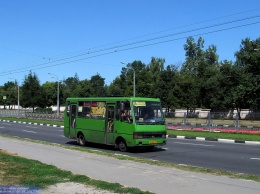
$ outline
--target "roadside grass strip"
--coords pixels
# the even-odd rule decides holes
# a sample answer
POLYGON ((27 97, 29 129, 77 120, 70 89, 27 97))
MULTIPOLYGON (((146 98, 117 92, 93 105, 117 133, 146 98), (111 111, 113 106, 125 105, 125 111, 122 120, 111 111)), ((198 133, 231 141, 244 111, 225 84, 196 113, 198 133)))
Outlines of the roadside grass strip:
POLYGON ((93 179, 87 176, 75 174, 69 171, 62 170, 52 165, 48 165, 35 160, 30 160, 13 154, 0 149, 0 157, 1 161, 0 170, 0 183, 1 181, 0 194, 1 192, 1 187, 11 185, 26 187, 30 189, 33 184, 33 192, 25 192, 28 193, 35 193, 35 189, 38 189, 38 191, 45 189, 49 186, 58 184, 59 183, 73 182, 82 184, 106 191, 110 191, 115 193, 119 193, 140 194, 140 193, 147 194, 151 194, 151 192, 139 190, 138 188, 126 187, 118 183, 111 183, 99 180, 93 179))
POLYGON ((250 129, 248 125, 247 127, 248 129, 240 129, 228 128, 222 127, 224 128, 210 127, 192 127, 176 126, 168 125, 167 128, 169 130, 186 131, 195 131, 200 132, 198 131, 205 132, 216 132, 229 133, 233 133, 250 134, 256 134, 260 135, 260 129, 250 129))

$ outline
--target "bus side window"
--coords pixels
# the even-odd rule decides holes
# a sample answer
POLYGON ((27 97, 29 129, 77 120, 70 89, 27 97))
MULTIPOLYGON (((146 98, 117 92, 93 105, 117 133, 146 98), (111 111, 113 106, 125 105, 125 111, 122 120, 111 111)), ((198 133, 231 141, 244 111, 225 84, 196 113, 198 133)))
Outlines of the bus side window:
POLYGON ((66 113, 69 118, 70 114, 70 101, 68 101, 67 105, 67 109, 66 113))
POLYGON ((116 120, 119 120, 120 118, 121 113, 120 106, 120 101, 117 101, 116 104, 116 120))

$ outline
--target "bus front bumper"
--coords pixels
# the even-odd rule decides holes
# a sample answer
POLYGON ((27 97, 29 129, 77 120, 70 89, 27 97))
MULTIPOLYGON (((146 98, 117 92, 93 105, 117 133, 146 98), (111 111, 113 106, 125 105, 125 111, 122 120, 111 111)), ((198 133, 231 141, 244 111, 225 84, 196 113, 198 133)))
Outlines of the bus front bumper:
POLYGON ((159 139, 155 138, 157 139, 134 139, 132 144, 128 146, 140 147, 138 146, 161 146, 166 145, 167 141, 166 139, 162 139, 162 138, 159 139))

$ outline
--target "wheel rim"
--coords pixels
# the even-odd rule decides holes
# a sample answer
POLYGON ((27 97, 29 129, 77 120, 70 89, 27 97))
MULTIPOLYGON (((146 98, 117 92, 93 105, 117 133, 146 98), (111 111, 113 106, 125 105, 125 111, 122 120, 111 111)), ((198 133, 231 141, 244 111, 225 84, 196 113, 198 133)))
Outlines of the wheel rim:
POLYGON ((126 151, 127 149, 127 147, 124 141, 120 141, 120 143, 118 145, 120 151, 126 151))
POLYGON ((85 139, 83 135, 80 135, 79 138, 79 144, 81 145, 85 145, 85 139))

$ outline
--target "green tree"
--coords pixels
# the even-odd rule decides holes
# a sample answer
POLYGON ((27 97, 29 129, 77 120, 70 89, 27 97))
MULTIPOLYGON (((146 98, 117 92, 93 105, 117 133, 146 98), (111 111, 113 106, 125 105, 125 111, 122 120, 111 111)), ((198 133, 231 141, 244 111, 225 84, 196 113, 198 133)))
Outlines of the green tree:
POLYGON ((18 103, 18 88, 16 80, 15 82, 11 82, 7 81, 9 82, 5 83, 3 87, 4 93, 6 97, 5 104, 9 106, 9 110, 10 109, 14 108, 11 106, 19 104, 18 103))
POLYGON ((214 93, 216 88, 212 87, 217 84, 217 80, 216 75, 217 77, 219 71, 219 67, 217 49, 215 45, 211 45, 204 51, 204 40, 200 37, 196 43, 193 37, 189 37, 186 44, 184 46, 185 53, 186 58, 185 62, 182 67, 180 72, 182 76, 189 77, 192 79, 191 82, 194 87, 194 92, 191 88, 186 90, 191 92, 190 96, 194 96, 197 102, 197 107, 206 108, 212 108, 212 96, 214 99, 214 93))
POLYGON ((115 77, 117 78, 109 85, 108 90, 108 94, 111 96, 123 96, 123 83, 119 77, 115 77))
POLYGON ((107 92, 105 86, 105 78, 103 78, 97 73, 96 75, 92 76, 89 82, 91 89, 92 96, 99 97, 108 95, 107 94, 107 92))
POLYGON ((260 38, 251 41, 249 38, 247 38, 241 41, 240 50, 235 53, 236 60, 235 65, 239 67, 245 68, 245 73, 249 73, 253 75, 259 75, 260 73, 260 38))
POLYGON ((121 88, 123 91, 123 96, 133 96, 134 78, 134 73, 135 75, 135 88, 136 96, 144 96, 146 93, 147 92, 143 90, 148 88, 147 87, 146 83, 144 83, 143 79, 147 79, 147 72, 145 72, 146 66, 145 64, 140 61, 134 61, 131 63, 129 63, 126 65, 127 66, 122 68, 120 77, 121 81, 121 88))
MULTIPOLYGON (((186 59, 181 69, 181 73, 186 75, 190 75, 194 77, 195 77, 198 75, 199 71, 199 65, 201 65, 201 62, 204 63, 204 50, 203 52, 204 44, 204 40, 200 37, 196 43, 193 37, 188 37, 186 43, 184 46, 185 53, 186 59)), ((201 70, 201 67, 200 68, 201 70)))
POLYGON ((79 97, 76 95, 78 95, 75 90, 80 82, 79 78, 77 74, 76 73, 74 77, 69 77, 63 81, 62 90, 64 94, 64 99, 65 99, 69 97, 79 97))
POLYGON ((41 88, 39 80, 36 74, 31 72, 26 76, 25 75, 24 81, 21 88, 22 88, 21 103, 22 106, 25 107, 32 107, 34 112, 35 106, 44 107, 44 101, 42 88, 41 88))
POLYGON ((198 91, 199 89, 195 78, 190 75, 180 75, 182 76, 178 76, 178 81, 175 85, 172 91, 172 96, 179 100, 174 102, 177 104, 175 105, 179 105, 180 108, 185 108, 188 110, 186 111, 194 109, 197 107, 197 101, 198 91))
POLYGON ((178 101, 175 95, 174 94, 174 88, 177 80, 176 80, 178 72, 177 71, 177 67, 173 65, 168 65, 165 70, 161 71, 161 72, 159 75, 159 77, 154 84, 155 84, 155 87, 152 88, 154 92, 153 97, 157 97, 161 99, 162 103, 162 106, 166 108, 166 111, 169 111, 171 107, 171 109, 174 109, 179 106, 177 105, 178 101))
POLYGON ((239 74, 234 76, 233 75, 233 79, 240 80, 236 88, 234 88, 234 99, 236 106, 240 106, 242 108, 260 109, 260 99, 259 95, 260 91, 260 50, 259 52, 260 44, 260 38, 252 41, 248 38, 241 41, 240 50, 235 53, 236 59, 235 65, 238 70, 239 68, 239 74))
MULTIPOLYGON (((147 68, 148 74, 145 78, 149 84, 149 90, 151 91, 146 94, 150 96, 151 97, 156 97, 161 96, 160 93, 164 87, 165 81, 163 77, 162 76, 162 72, 164 71, 165 59, 152 57, 151 61, 148 65, 147 68)), ((161 100, 164 101, 165 98, 161 100)))
POLYGON ((6 96, 3 86, 0 86, 0 105, 4 105, 5 103, 4 99, 2 98, 5 96, 6 96))
POLYGON ((221 111, 226 110, 230 108, 234 101, 232 92, 233 88, 233 82, 230 78, 229 75, 233 74, 234 73, 234 69, 232 61, 230 61, 224 60, 219 63, 219 69, 214 76, 209 77, 207 85, 208 95, 207 95, 209 106, 208 108, 211 108, 212 111, 221 111))
POLYGON ((87 79, 83 80, 81 80, 77 86, 74 91, 74 94, 78 97, 90 97, 92 94, 91 85, 89 80, 87 79))
MULTIPOLYGON (((152 79, 152 74, 147 67, 143 69, 136 72, 136 96, 145 97, 155 97, 156 94, 152 91, 153 86, 155 85, 152 79)), ((132 86, 130 90, 133 91, 132 86)))
POLYGON ((200 84, 202 83, 201 79, 200 79, 203 73, 203 68, 205 64, 204 61, 204 50, 203 52, 204 44, 204 40, 200 37, 197 42, 197 44, 194 39, 195 38, 189 37, 184 47, 186 59, 180 71, 181 78, 180 82, 179 82, 182 87, 180 89, 181 94, 185 96, 180 96, 180 99, 183 99, 183 97, 188 97, 188 100, 191 96, 192 98, 190 102, 189 102, 184 99, 183 104, 187 109, 190 107, 187 107, 191 104, 192 108, 197 107, 202 107, 202 100, 201 95, 203 94, 203 90, 201 90, 201 86, 200 84), (191 87, 188 86, 189 82, 193 86, 191 87), (195 101, 198 102, 194 104, 195 101))
POLYGON ((216 46, 212 45, 211 44, 204 52, 204 60, 201 60, 199 66, 199 73, 197 78, 200 89, 199 98, 201 103, 200 103, 202 108, 210 108, 210 109, 214 108, 212 102, 213 99, 214 101, 214 94, 216 91, 216 87, 213 85, 217 86, 218 82, 217 75, 218 77, 219 70, 219 66, 218 59, 219 57, 216 52, 217 51, 216 46))
POLYGON ((48 106, 49 107, 53 105, 57 104, 57 87, 55 83, 53 82, 47 82, 42 85, 42 90, 44 97, 45 106, 48 106))

